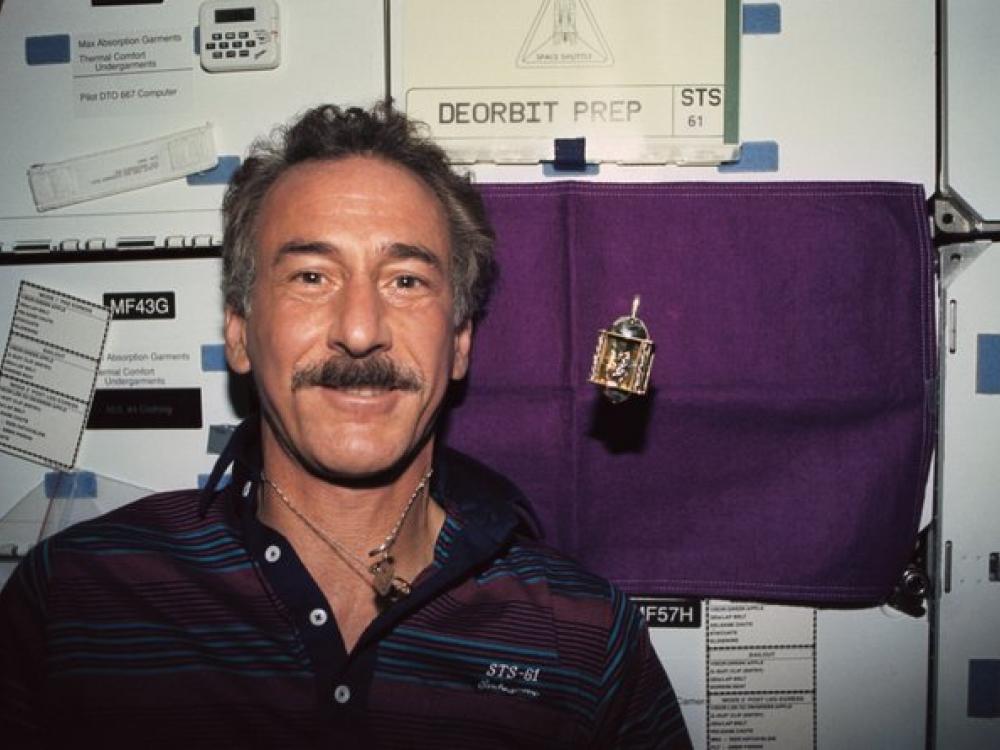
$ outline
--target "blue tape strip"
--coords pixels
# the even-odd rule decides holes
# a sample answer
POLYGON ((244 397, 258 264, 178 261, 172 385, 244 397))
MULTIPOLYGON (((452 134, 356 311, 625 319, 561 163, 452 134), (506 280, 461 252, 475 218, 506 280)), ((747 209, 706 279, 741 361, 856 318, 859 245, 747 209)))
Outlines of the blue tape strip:
POLYGON ((779 3, 764 3, 760 4, 743 4, 743 25, 742 30, 744 34, 777 34, 781 32, 781 9, 779 3))
POLYGON ((92 472, 64 472, 58 471, 46 473, 44 479, 45 494, 50 499, 68 499, 97 498, 97 476, 92 472))
POLYGON ((207 344, 201 346, 201 368, 203 372, 223 372, 227 370, 227 363, 225 355, 225 349, 223 344, 207 344))
POLYGON ((236 425, 226 424, 210 425, 206 450, 209 455, 220 455, 224 450, 228 444, 236 428, 236 425))
POLYGON ((210 169, 187 176, 186 180, 188 185, 207 185, 228 184, 233 174, 239 166, 241 161, 239 156, 219 156, 216 166, 210 169))
POLYGON ((565 171, 582 172, 586 170, 586 138, 558 138, 554 140, 554 159, 551 166, 557 171, 565 171))
POLYGON ((1000 660, 973 659, 969 661, 967 713, 969 717, 982 718, 1000 718, 1000 660))
POLYGON ((66 34, 59 34, 55 35, 25 37, 25 57, 27 65, 65 64, 70 62, 70 36, 66 34))
POLYGON ((982 394, 1000 394, 1000 335, 994 334, 980 334, 977 338, 977 369, 976 392, 982 394))
POLYGON ((739 160, 720 164, 716 170, 721 173, 764 172, 776 172, 779 168, 779 146, 777 142, 771 141, 758 141, 741 143, 741 151, 739 160))
MULTIPOLYGON (((216 488, 219 490, 223 489, 231 483, 232 477, 231 473, 225 473, 220 479, 216 488)), ((204 489, 207 484, 211 474, 199 474, 197 478, 197 485, 198 489, 204 489)))

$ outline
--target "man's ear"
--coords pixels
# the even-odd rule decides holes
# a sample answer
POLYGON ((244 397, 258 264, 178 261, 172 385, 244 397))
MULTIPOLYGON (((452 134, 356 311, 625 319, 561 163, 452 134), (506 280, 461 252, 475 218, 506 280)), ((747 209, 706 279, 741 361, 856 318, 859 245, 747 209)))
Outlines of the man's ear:
POLYGON ((238 374, 248 374, 252 368, 246 345, 246 329, 247 323, 245 317, 228 305, 225 310, 224 330, 226 359, 231 369, 238 374))
POLYGON ((456 328, 454 334, 454 354, 451 375, 452 379, 457 380, 463 379, 468 371, 470 356, 473 325, 471 319, 466 321, 456 328))

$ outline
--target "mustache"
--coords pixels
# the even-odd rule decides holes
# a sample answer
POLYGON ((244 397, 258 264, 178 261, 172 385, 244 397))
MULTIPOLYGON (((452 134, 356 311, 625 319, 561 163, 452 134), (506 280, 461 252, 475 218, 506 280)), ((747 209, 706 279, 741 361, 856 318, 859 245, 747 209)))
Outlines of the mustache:
POLYGON ((407 367, 397 364, 386 356, 373 356, 357 359, 342 355, 333 357, 324 362, 308 365, 293 373, 291 386, 293 392, 305 387, 318 386, 332 388, 379 388, 389 390, 416 391, 421 389, 423 382, 419 374, 407 367))

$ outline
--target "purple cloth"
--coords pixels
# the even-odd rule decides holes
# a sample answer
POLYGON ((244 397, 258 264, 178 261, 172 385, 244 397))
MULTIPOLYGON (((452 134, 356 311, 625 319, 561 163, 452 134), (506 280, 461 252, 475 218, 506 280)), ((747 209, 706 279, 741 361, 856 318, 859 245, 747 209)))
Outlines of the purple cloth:
POLYGON ((890 594, 912 552, 934 439, 933 404, 935 369, 931 246, 921 186, 894 183, 606 184, 576 182, 482 187, 499 239, 501 285, 476 337, 469 381, 446 423, 446 441, 509 474, 532 499, 549 540, 632 593, 658 593, 823 603, 876 603, 890 594), (650 395, 618 406, 607 404, 587 379, 598 331, 629 312, 634 293, 643 298, 639 312, 657 345, 650 395))

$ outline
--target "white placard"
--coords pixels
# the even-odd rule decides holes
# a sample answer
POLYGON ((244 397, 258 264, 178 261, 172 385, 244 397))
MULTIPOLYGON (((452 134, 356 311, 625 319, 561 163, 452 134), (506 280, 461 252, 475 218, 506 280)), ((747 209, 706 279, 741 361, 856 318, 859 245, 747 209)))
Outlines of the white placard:
POLYGON ((801 750, 815 746, 816 649, 815 611, 807 608, 747 603, 711 601, 706 608, 707 742, 709 750, 735 750, 739 748, 757 748, 761 750, 801 750))
POLYGON ((213 167, 217 163, 212 124, 207 124, 156 138, 58 162, 33 165, 28 172, 28 178, 36 208, 43 211, 158 184, 213 167))
POLYGON ((501 14, 491 0, 402 0, 400 56, 394 92, 410 115, 429 124, 433 136, 458 160, 538 161, 552 159, 554 138, 587 138, 586 156, 589 161, 716 162, 736 157, 738 92, 739 3, 726 0, 534 0, 507 0, 501 14))
POLYGON ((87 416, 111 314, 105 307, 22 280, 0 371, 0 450, 42 464, 68 469, 73 467, 87 416))
POLYGON ((74 109, 76 114, 82 117, 145 114, 175 111, 190 106, 194 61, 193 26, 185 29, 113 31, 73 35, 72 41, 72 64, 74 109))

